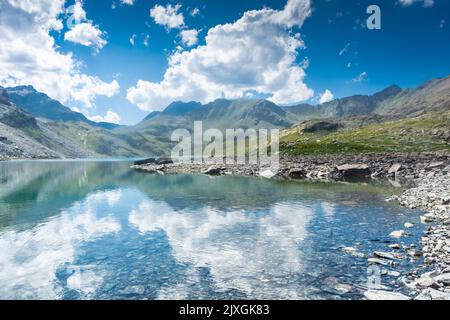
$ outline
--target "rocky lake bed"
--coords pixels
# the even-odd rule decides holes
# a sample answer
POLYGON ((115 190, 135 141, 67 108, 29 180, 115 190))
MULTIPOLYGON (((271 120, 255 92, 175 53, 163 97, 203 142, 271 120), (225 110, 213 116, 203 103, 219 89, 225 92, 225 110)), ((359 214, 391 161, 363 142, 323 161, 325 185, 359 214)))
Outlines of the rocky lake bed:
MULTIPOLYGON (((387 181, 394 186, 402 189, 402 194, 389 197, 386 201, 395 203, 408 208, 423 211, 420 222, 426 226, 426 232, 421 237, 420 243, 405 245, 402 240, 414 227, 414 223, 405 223, 403 230, 393 230, 389 236, 394 242, 386 245, 386 250, 374 252, 372 257, 366 257, 369 265, 387 268, 383 272, 393 276, 399 290, 393 290, 382 286, 370 288, 364 292, 365 298, 371 300, 450 300, 450 155, 435 153, 413 155, 393 154, 383 154, 332 156, 313 156, 281 157, 278 169, 275 174, 267 168, 263 169, 256 165, 225 165, 213 162, 196 164, 188 163, 174 163, 169 159, 148 159, 136 162, 132 168, 139 171, 156 174, 176 174, 180 173, 199 174, 214 176, 230 175, 245 176, 256 176, 277 179, 303 179, 315 181, 344 182, 367 180, 380 180, 387 181), (403 259, 420 260, 420 267, 403 274, 395 271, 396 262, 403 259)), ((357 248, 349 247, 343 249, 345 253, 358 256, 357 248)))

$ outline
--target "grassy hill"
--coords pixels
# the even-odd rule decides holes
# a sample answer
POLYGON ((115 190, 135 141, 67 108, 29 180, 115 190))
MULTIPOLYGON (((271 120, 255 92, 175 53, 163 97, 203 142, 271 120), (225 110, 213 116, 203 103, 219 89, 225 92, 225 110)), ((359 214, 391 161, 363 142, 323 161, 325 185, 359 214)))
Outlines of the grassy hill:
MULTIPOLYGON (((282 132, 280 147, 283 154, 290 155, 346 154, 365 153, 378 153, 391 152, 408 153, 438 151, 450 151, 450 112, 441 112, 437 113, 429 113, 412 118, 390 121, 372 123, 364 121, 355 125, 357 119, 343 121, 342 127, 331 130, 320 130, 320 126, 316 126, 316 130, 311 130, 318 121, 308 121, 282 132)), ((321 126, 326 127, 322 121, 321 126)))

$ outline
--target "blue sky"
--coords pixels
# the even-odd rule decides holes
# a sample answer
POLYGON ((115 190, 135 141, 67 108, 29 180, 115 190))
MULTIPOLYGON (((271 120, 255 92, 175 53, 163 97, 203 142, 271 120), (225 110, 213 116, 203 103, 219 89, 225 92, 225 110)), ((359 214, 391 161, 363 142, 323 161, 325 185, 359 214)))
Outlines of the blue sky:
MULTIPOLYGON (((306 99, 313 103, 360 93, 371 94, 391 84, 397 84, 403 87, 414 87, 431 78, 450 75, 450 2, 445 0, 373 0, 369 1, 315 0, 306 8, 307 0, 291 0, 299 14, 285 11, 287 0, 237 0, 217 1, 195 0, 166 1, 160 0, 136 0, 131 4, 123 4, 121 0, 85 0, 80 3, 86 17, 76 23, 90 24, 90 30, 99 30, 99 43, 81 43, 79 35, 67 36, 70 31, 67 22, 73 12, 67 9, 76 2, 59 0, 62 7, 44 15, 50 20, 54 15, 62 25, 46 30, 55 41, 43 56, 58 53, 55 59, 70 58, 73 63, 67 80, 59 75, 54 82, 74 82, 74 77, 84 79, 70 90, 52 91, 53 85, 46 86, 33 76, 45 68, 41 79, 49 75, 48 67, 37 69, 32 76, 21 76, 23 71, 0 73, 0 84, 24 84, 28 81, 39 89, 94 118, 119 121, 123 124, 135 124, 153 110, 160 110, 172 100, 200 100, 204 102, 222 96, 232 98, 244 95, 251 97, 273 97, 274 102, 287 104, 306 99), (381 30, 368 30, 365 26, 367 17, 366 10, 370 4, 380 5, 383 25, 381 30), (249 10, 259 10, 256 17, 236 22, 249 10), (238 67, 221 69, 221 63, 228 60, 227 55, 233 57, 230 61, 238 67), (235 49, 234 44, 240 41, 250 41, 255 45, 235 49), (195 31, 190 43, 184 42, 180 34, 195 31), (205 37, 210 29, 222 25, 207 43, 205 37), (260 77, 261 69, 266 66, 274 71, 260 77), (221 56, 219 60, 209 63, 214 56, 221 56), (263 7, 273 9, 269 12, 262 12, 263 7), (279 13, 283 13, 283 22, 278 19, 279 13), (151 14, 156 5, 161 9, 151 14), (222 26, 229 23, 231 31, 222 26), (168 62, 175 57, 179 63, 168 62), (273 21, 280 26, 273 28, 273 21), (253 23, 266 31, 255 28, 253 23)), ((0 54, 0 66, 9 70, 16 67, 8 63, 12 57, 0 54)), ((18 14, 6 0, 0 0, 9 15, 18 14)), ((29 40, 17 48, 31 52, 29 40)), ((0 20, 0 28, 7 30, 8 25, 0 20)), ((44 3, 38 10, 46 10, 45 0, 36 0, 44 3)), ((64 61, 54 68, 64 69, 64 61)))

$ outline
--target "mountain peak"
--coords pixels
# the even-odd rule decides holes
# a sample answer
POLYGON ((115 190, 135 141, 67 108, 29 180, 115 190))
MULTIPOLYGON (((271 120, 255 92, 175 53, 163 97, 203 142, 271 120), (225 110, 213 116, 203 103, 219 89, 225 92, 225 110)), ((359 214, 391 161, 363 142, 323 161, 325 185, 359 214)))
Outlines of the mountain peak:
POLYGON ((201 107, 202 105, 201 103, 193 101, 189 102, 175 101, 170 104, 163 112, 163 114, 167 115, 171 115, 180 116, 190 113, 195 110, 201 107))
POLYGON ((401 92, 403 91, 402 88, 397 85, 394 84, 386 88, 381 91, 376 93, 372 96, 375 100, 380 101, 385 100, 389 98, 393 97, 397 95, 401 92))
POLYGON ((21 85, 23 86, 19 86, 7 88, 8 91, 24 91, 24 93, 36 93, 38 92, 33 86, 29 85, 21 85))

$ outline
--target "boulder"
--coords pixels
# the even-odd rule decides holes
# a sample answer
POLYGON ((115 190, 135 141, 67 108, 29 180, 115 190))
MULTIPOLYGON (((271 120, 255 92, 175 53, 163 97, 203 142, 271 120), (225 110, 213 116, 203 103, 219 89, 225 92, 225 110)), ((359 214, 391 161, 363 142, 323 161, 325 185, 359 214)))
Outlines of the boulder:
POLYGON ((156 159, 152 158, 148 158, 150 159, 139 160, 134 162, 134 165, 141 165, 152 164, 156 164, 156 159))
POLYGON ((427 288, 431 287, 435 288, 439 288, 439 287, 435 280, 430 277, 424 276, 415 281, 414 284, 416 286, 420 288, 427 288))
POLYGON ((445 274, 438 275, 438 276, 434 278, 434 280, 445 285, 446 286, 450 286, 450 273, 443 273, 445 274))
POLYGON ((428 165, 426 169, 429 170, 440 169, 445 167, 445 163, 440 161, 434 161, 432 162, 428 165))
POLYGON ((310 124, 303 129, 303 132, 310 133, 325 131, 327 132, 336 131, 341 128, 341 125, 337 123, 330 122, 324 121, 319 121, 321 122, 317 122, 310 124))
POLYGON ((370 176, 371 172, 369 166, 368 166, 364 164, 358 164, 354 165, 346 164, 347 165, 338 166, 337 169, 342 175, 344 177, 348 177, 346 178, 353 177, 363 177, 370 176))
POLYGON ((295 179, 301 179, 306 177, 307 173, 304 169, 300 168, 294 168, 290 169, 288 174, 290 178, 295 179))
POLYGON ((401 255, 393 253, 388 252, 384 252, 376 251, 375 253, 374 251, 374 256, 381 258, 392 260, 401 259, 402 257, 401 255))
POLYGON ((264 170, 266 171, 262 171, 258 173, 259 176, 265 178, 270 179, 276 176, 276 174, 275 174, 270 170, 264 170))
POLYGON ((393 174, 397 174, 402 168, 402 164, 395 164, 389 169, 388 174, 392 175, 393 174))
POLYGON ((202 172, 203 174, 213 176, 218 176, 222 174, 222 169, 217 167, 210 167, 202 172))
POLYGON ((174 163, 172 159, 168 158, 161 158, 157 160, 156 164, 161 165, 165 165, 172 164, 174 163))

